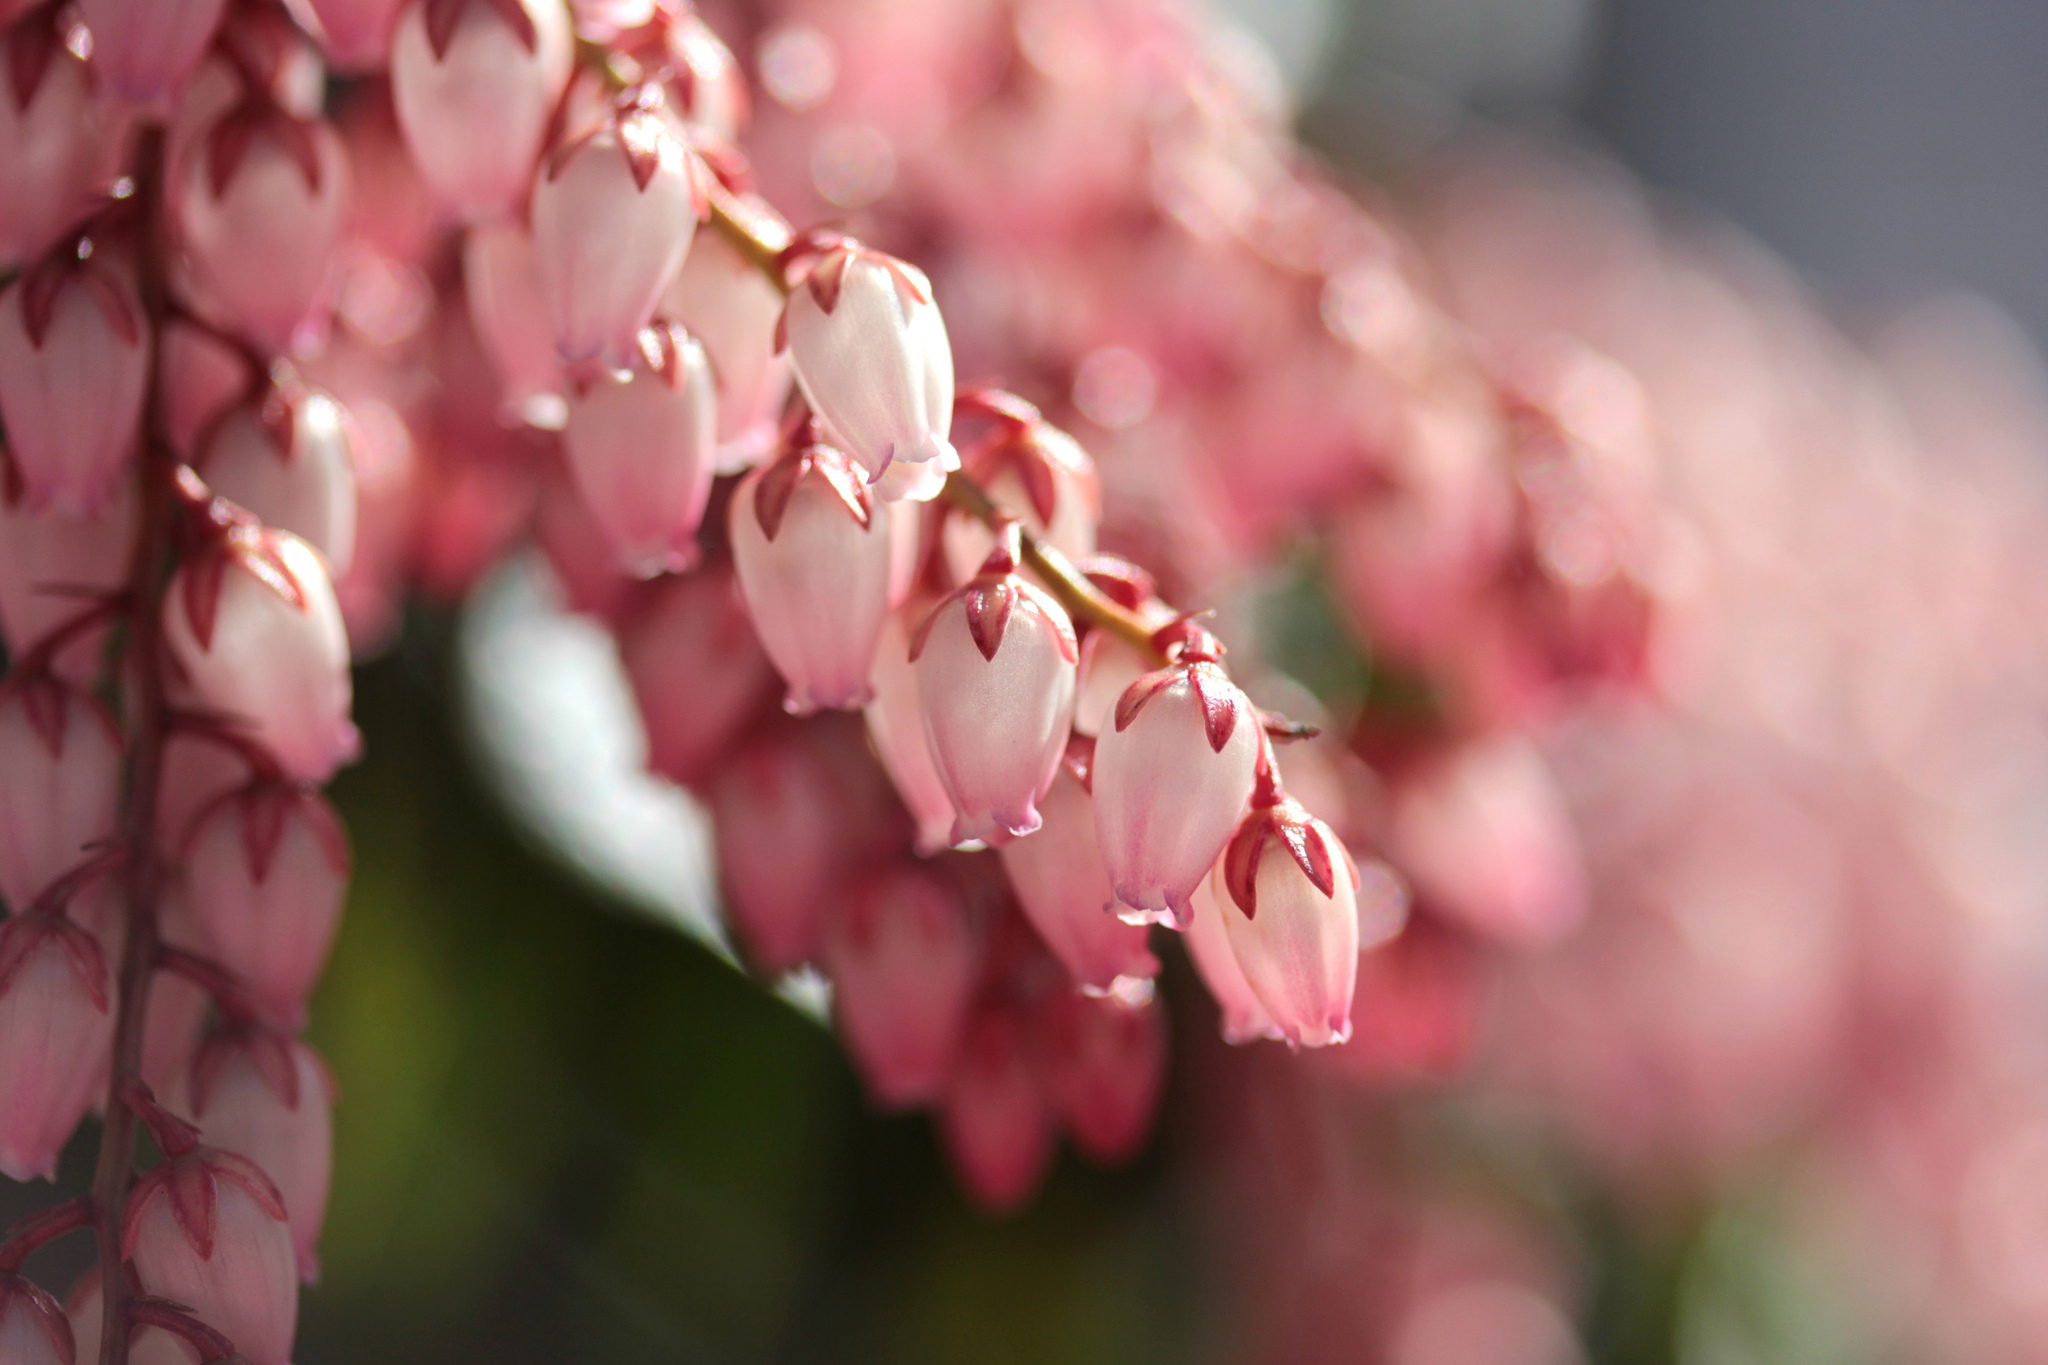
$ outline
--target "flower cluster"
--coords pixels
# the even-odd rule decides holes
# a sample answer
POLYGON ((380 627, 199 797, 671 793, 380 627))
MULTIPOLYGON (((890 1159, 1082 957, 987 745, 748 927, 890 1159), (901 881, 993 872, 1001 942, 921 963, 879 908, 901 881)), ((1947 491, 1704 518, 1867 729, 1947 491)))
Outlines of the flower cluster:
POLYGON ((326 333, 350 192, 341 138, 321 116, 319 62, 280 11, 115 1, 11 7, 0 40, 0 424, 0 629, 9 655, 0 700, 0 1149, 0 1171, 13 1179, 54 1178, 60 1151, 91 1109, 101 1111, 101 1151, 90 1196, 52 1207, 0 1243, 0 1331, 7 1360, 230 1359, 281 1365, 290 1357, 300 1281, 313 1279, 330 1172, 332 1084, 321 1058, 298 1035, 338 924, 350 858, 339 820, 317 789, 355 754, 348 641, 335 584, 348 570, 356 538, 355 432, 347 411, 290 364, 326 333), (89 1224, 99 1236, 99 1264, 62 1307, 20 1272, 46 1240, 89 1224), (147 1126, 162 1160, 137 1180, 136 1125, 147 1126))

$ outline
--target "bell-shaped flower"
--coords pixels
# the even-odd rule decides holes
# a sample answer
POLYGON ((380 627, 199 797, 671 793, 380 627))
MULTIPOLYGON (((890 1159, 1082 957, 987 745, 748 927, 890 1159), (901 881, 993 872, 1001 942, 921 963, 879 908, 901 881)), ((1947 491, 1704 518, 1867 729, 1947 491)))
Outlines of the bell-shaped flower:
POLYGON ((275 387, 258 405, 228 414, 207 444, 200 469, 210 489, 256 516, 265 526, 294 534, 322 555, 334 580, 346 575, 353 556, 356 536, 357 502, 352 432, 346 411, 326 393, 290 387, 275 387))
POLYGON ((762 645, 788 684, 787 709, 800 716, 821 708, 856 708, 869 700, 869 671, 887 612, 891 557, 888 519, 879 514, 859 473, 843 453, 826 445, 793 443, 788 452, 744 479, 731 502, 730 535, 737 579, 762 645))
POLYGON ((10 1365, 74 1365, 86 1359, 77 1354, 73 1330, 64 1310, 51 1295, 15 1272, 0 1271, 0 1360, 10 1365))
POLYGON ((542 298, 552 322, 557 349, 565 363, 628 353, 690 247, 697 223, 707 212, 696 160, 686 147, 656 85, 628 91, 608 118, 592 130, 557 144, 543 163, 531 200, 531 231, 542 298))
POLYGON ((959 1059, 944 1098, 940 1116, 941 1132, 951 1163, 970 1196, 989 1213, 1006 1213, 1021 1206, 1039 1185, 1052 1156, 1055 1133, 1052 1112, 1035 1073, 1023 1024, 1012 1008, 992 1004, 977 1010, 969 1023, 959 1059))
POLYGON ((189 1113, 213 1146, 249 1158, 274 1180, 284 1203, 301 1279, 311 1284, 319 1273, 316 1249, 328 1199, 332 1157, 331 1107, 334 1096, 332 1077, 316 1051, 303 1042, 258 1025, 230 1030, 207 1041, 192 1066, 189 1113))
MULTIPOLYGON (((1005 393, 979 392, 962 396, 957 408, 989 417, 992 429, 962 456, 963 469, 1002 511, 1015 518, 1070 561, 1077 564, 1095 553, 1096 524, 1100 516, 1100 488, 1093 461, 1074 439, 1043 420, 1034 406, 1005 393)), ((944 521, 942 534, 948 566, 956 583, 972 576, 993 546, 994 534, 981 519, 951 511, 944 521)))
POLYGON ((674 318, 704 347, 717 387, 718 473, 735 473, 772 454, 778 438, 778 422, 793 379, 787 356, 778 353, 773 342, 784 302, 780 290, 720 232, 710 232, 695 241, 664 294, 659 311, 674 318))
POLYGON ((144 1292, 189 1308, 200 1321, 226 1336, 253 1365, 288 1365, 297 1317, 297 1270, 292 1237, 282 1196, 271 1178, 247 1156, 196 1144, 196 1130, 154 1106, 143 1111, 165 1159, 139 1180, 131 1192, 123 1218, 121 1255, 132 1262, 144 1292))
POLYGON ((997 851, 1023 910, 1042 939, 1079 985, 1097 991, 1152 978, 1159 966, 1147 947, 1147 927, 1126 923, 1110 910, 1114 898, 1098 846, 1092 802, 1074 760, 1062 764, 1039 807, 1043 825, 1034 837, 1001 843, 997 851))
POLYGON ((299 24, 317 39, 329 62, 341 71, 369 73, 383 69, 391 55, 394 29, 406 0, 285 0, 285 7, 299 24))
POLYGON ((669 83, 680 110, 688 121, 729 142, 737 139, 745 125, 749 111, 747 77, 728 47, 702 18, 694 12, 682 11, 669 20, 665 42, 666 54, 675 74, 669 83))
POLYGON ((925 729, 917 670, 910 660, 907 610, 889 613, 876 648, 870 680, 873 695, 864 709, 869 736, 896 790, 916 824, 918 852, 928 855, 950 846, 957 813, 932 756, 925 729))
POLYGON ((201 442, 237 403, 253 392, 249 359, 221 336, 195 323, 174 319, 163 324, 158 333, 160 379, 157 396, 167 439, 180 458, 190 462, 197 458, 201 442))
POLYGON ((618 650, 647 733, 647 767, 683 785, 698 785, 710 778, 741 735, 749 718, 761 709, 776 676, 754 635, 729 569, 721 566, 658 582, 617 627, 618 650))
MULTIPOLYGON (((21 910, 0 924, 0 1173, 15 1181, 55 1178, 58 1155, 103 1085, 114 1026, 108 944, 57 911, 21 910)), ((95 886, 79 896, 80 911, 103 892, 95 886)), ((117 911, 109 900, 97 917, 110 924, 117 911)))
POLYGON ((563 387, 560 360, 555 347, 554 333, 541 293, 531 237, 525 228, 513 223, 472 228, 465 234, 462 255, 464 295, 477 336, 499 377, 506 414, 523 419, 542 409, 538 405, 556 399, 563 387))
POLYGON ((227 0, 77 0, 80 14, 92 36, 92 64, 98 78, 115 94, 133 105, 159 104, 177 93, 191 76, 221 23, 227 0))
POLYGON ((1228 841, 1250 795, 1262 741, 1258 713, 1218 665, 1220 645, 1199 630, 1175 649, 1175 662, 1134 682, 1118 701, 1110 724, 1098 737, 1092 775, 1098 837, 1121 913, 1136 921, 1157 920, 1185 928, 1191 915, 1190 898, 1228 841))
POLYGON ((548 127, 570 73, 574 45, 567 10, 560 0, 418 0, 399 16, 390 51, 391 93, 401 128, 420 173, 438 197, 470 222, 517 216, 530 186, 548 127))
MULTIPOLYGON (((1122 636, 1106 630, 1091 630, 1082 638, 1074 728, 1079 733, 1093 739, 1113 722, 1116 705, 1128 687, 1155 668, 1153 656, 1122 636)), ((1174 618, 1174 612, 1156 596, 1155 582, 1143 568, 1115 556, 1099 555, 1075 561, 1093 586, 1155 628, 1166 627, 1174 618)))
POLYGON ((257 1011, 280 1026, 296 1026, 303 1020, 305 1004, 323 968, 337 928, 349 868, 348 849, 340 821, 323 798, 288 784, 258 781, 221 799, 195 822, 184 851, 185 889, 195 924, 211 957, 237 977, 257 1011))
POLYGON ((95 195, 114 146, 125 134, 125 122, 109 101, 96 97, 88 65, 67 48, 52 11, 45 16, 26 16, 0 34, 0 267, 34 259, 94 211, 95 195))
POLYGON ((1195 969, 1220 1011, 1220 1033, 1229 1044, 1240 1045, 1263 1039, 1278 1039, 1283 1036, 1241 969, 1223 917, 1218 883, 1222 875, 1220 866, 1212 876, 1204 879, 1191 899, 1191 917, 1184 940, 1195 969))
POLYGON ((1167 1041, 1163 1010, 1149 995, 1136 1000, 1063 991, 1049 998, 1041 1023, 1045 1054, 1044 1077, 1054 1106, 1072 1134, 1076 1147, 1090 1160, 1105 1165, 1126 1162, 1139 1152, 1151 1127, 1166 1073, 1167 1041))
POLYGON ((83 238, 76 250, 46 256, 0 293, 0 416, 29 511, 51 509, 73 516, 95 513, 111 498, 123 472, 135 453, 150 364, 151 339, 129 265, 83 238))
POLYGON ((108 840, 115 834, 122 765, 120 737, 107 710, 93 696, 49 677, 29 675, 0 686, 0 898, 17 911, 25 908, 53 882, 88 858, 92 846, 108 840))
POLYGON ((999 830, 1017 837, 1035 832, 1042 822, 1036 804, 1051 785, 1065 751, 1072 718, 1078 648, 1067 613, 1048 595, 1018 576, 1015 533, 998 543, 977 577, 938 604, 926 619, 912 643, 931 754, 958 812, 953 841, 991 837, 999 830))
POLYGON ((213 124, 183 163, 184 182, 174 200, 179 237, 209 300, 266 349, 291 352, 304 337, 319 335, 345 235, 349 204, 349 168, 342 140, 325 120, 294 117, 264 94, 248 94, 213 124))
MULTIPOLYGON (((191 1065, 198 1052, 213 1001, 206 988, 176 971, 160 970, 152 977, 144 1029, 140 1076, 155 1092, 185 1103, 191 1065)), ((163 946, 204 955, 208 947, 193 919, 182 888, 168 889, 159 912, 158 938, 163 946)))
POLYGON ((1218 905, 1240 970, 1283 1037, 1293 1046, 1319 1047, 1348 1040, 1351 1030, 1350 1012, 1359 962, 1359 874, 1345 848, 1328 826, 1282 794, 1270 776, 1261 782, 1254 808, 1230 843, 1221 868, 1225 894, 1218 905))
POLYGON ((288 777, 305 782, 323 782, 359 751, 359 737, 349 718, 351 687, 347 636, 329 577, 317 554, 294 535, 263 527, 217 498, 211 512, 227 523, 216 542, 182 564, 172 580, 165 602, 165 632, 169 648, 201 704, 236 724, 268 751, 288 777))
MULTIPOLYGON (((85 1273, 67 1296, 65 1306, 76 1347, 72 1365, 97 1365, 104 1321, 104 1305, 97 1268, 85 1273)), ((153 1326, 135 1328, 130 1338, 128 1357, 129 1365, 201 1365, 201 1355, 194 1346, 173 1332, 153 1326)))
MULTIPOLYGON (((878 481, 894 463, 934 466, 928 474, 959 468, 959 458, 949 439, 953 399, 953 364, 945 327, 925 276, 912 266, 848 239, 827 246, 789 297, 779 328, 806 400, 832 436, 878 481)), ((938 491, 928 476, 903 490, 904 495, 926 501, 938 491)))
POLYGON ((937 875, 918 867, 900 866, 887 871, 861 889, 827 922, 820 963, 833 984, 833 1017, 875 1103, 888 1109, 920 1104, 938 1097, 950 1075, 964 1029, 979 962, 978 946, 959 892, 937 875))
POLYGON ((611 545, 622 570, 641 578, 690 568, 701 556, 695 537, 710 493, 715 456, 716 402, 711 371, 702 348, 677 325, 663 320, 641 329, 630 370, 603 373, 571 390, 563 437, 570 471, 583 501, 611 545))
MULTIPOLYGON (((103 598, 126 586, 141 509, 134 478, 118 480, 111 498, 97 513, 75 518, 55 512, 31 513, 24 500, 10 500, 0 493, 0 636, 12 656, 19 657, 85 610, 96 595, 103 598)), ((54 653, 51 670, 69 681, 89 685, 98 674, 106 629, 80 631, 54 653)))

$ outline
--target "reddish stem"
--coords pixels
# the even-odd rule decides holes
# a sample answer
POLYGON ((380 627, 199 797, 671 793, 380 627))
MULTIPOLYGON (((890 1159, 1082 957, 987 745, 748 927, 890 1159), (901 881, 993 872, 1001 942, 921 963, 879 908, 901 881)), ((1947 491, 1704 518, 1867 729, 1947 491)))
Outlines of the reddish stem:
POLYGON ((0 1274, 18 1273, 28 1256, 41 1246, 70 1231, 90 1225, 94 1220, 94 1208, 91 1199, 82 1197, 68 1200, 23 1219, 14 1226, 0 1243, 0 1274))
POLYGON ((183 1306, 164 1299, 144 1296, 133 1299, 128 1306, 128 1318, 133 1325, 154 1327, 177 1335, 194 1347, 204 1365, 231 1359, 236 1355, 234 1344, 226 1336, 192 1316, 183 1306))

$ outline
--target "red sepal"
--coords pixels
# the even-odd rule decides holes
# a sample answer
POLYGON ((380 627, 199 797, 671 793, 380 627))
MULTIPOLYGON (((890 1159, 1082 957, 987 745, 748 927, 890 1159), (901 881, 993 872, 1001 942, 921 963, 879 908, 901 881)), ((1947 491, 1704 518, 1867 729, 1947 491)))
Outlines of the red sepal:
POLYGON ((0 695, 12 694, 19 697, 32 729, 52 759, 61 759, 68 710, 73 700, 72 689, 40 669, 31 672, 25 671, 0 683, 0 695))
POLYGON ((519 0, 424 0, 423 16, 430 48, 437 62, 444 61, 460 18, 471 3, 481 3, 494 10, 530 55, 537 50, 538 35, 534 23, 519 0))
POLYGON ((257 407, 256 417, 261 430, 285 463, 289 464, 294 457, 296 444, 296 425, 298 404, 304 396, 297 388, 273 384, 257 407))
POLYGON ((993 387, 976 387, 961 391, 955 397, 954 410, 956 417, 980 417, 1003 425, 1015 431, 1027 430, 1044 419, 1035 405, 1013 393, 993 387))
POLYGON ((137 1182, 125 1213, 122 1238, 122 1259, 132 1259, 142 1217, 150 1201, 160 1193, 169 1199, 178 1226, 197 1255, 204 1259, 210 1259, 217 1227, 218 1180, 225 1179, 243 1187, 265 1211, 281 1222, 287 1218, 283 1200, 273 1181, 255 1164, 239 1154, 197 1145, 184 1153, 169 1157, 137 1182))
POLYGON ((940 613, 955 600, 962 602, 970 635, 985 660, 993 661, 1015 611, 1020 606, 1039 615, 1053 631, 1063 658, 1071 664, 1079 662, 1078 642, 1070 620, 1057 602, 1044 592, 1016 575, 1014 551, 1007 547, 1015 540, 1013 525, 999 541, 978 576, 936 605, 916 630, 911 643, 910 659, 915 662, 921 655, 940 613))
POLYGON ((253 880, 259 885, 268 879, 288 818, 295 814, 306 823, 335 872, 346 878, 351 860, 345 829, 333 809, 322 796, 288 782, 259 774, 246 784, 216 797, 192 817, 183 853, 189 858, 192 842, 213 811, 232 804, 240 817, 245 850, 253 880))
POLYGON ((637 110, 619 118, 616 125, 617 141, 638 190, 644 192, 660 168, 662 146, 672 140, 669 131, 658 115, 645 111, 637 110))
POLYGON ((64 48, 63 37, 57 26, 58 4, 44 6, 42 14, 31 13, 18 20, 7 34, 9 45, 8 74, 17 111, 25 114, 39 89, 51 63, 64 48))
MULTIPOLYGON (((1332 841, 1326 830, 1295 802, 1287 801, 1276 807, 1251 813, 1243 822, 1226 850, 1224 862, 1225 883, 1234 901, 1249 920, 1255 916, 1257 870, 1268 841, 1277 841, 1288 851, 1312 885, 1328 899, 1334 899, 1337 858, 1329 847, 1332 841)), ((1349 863, 1348 850, 1337 849, 1349 863)), ((1353 869, 1350 874, 1355 886, 1356 874, 1353 869)))
POLYGON ((290 1110, 297 1111, 301 1088, 293 1038, 258 1022, 253 1022, 207 1040, 193 1064, 192 1093, 196 1114, 203 1119, 223 1070, 238 1051, 246 1054, 266 1087, 290 1110))
POLYGON ((209 491, 202 480, 186 466, 178 471, 178 493, 189 515, 184 527, 187 538, 199 543, 185 565, 184 594, 186 612, 201 649, 210 649, 224 573, 232 561, 300 611, 309 611, 308 595, 279 552, 278 533, 265 528, 252 514, 209 491))
POLYGON ((126 1311, 131 1324, 152 1327, 181 1337, 197 1352, 203 1365, 231 1365, 247 1360, 236 1352, 229 1338, 196 1318, 188 1306, 155 1296, 140 1296, 130 1300, 126 1311))
POLYGON ((1099 591, 1127 610, 1137 612, 1158 595, 1156 582, 1150 573, 1134 563, 1113 555, 1094 555, 1075 565, 1099 591))
POLYGON ((45 1332, 58 1348, 58 1356, 63 1365, 76 1365, 76 1344, 68 1318, 59 1302, 45 1290, 18 1274, 0 1272, 0 1322, 11 1312, 24 1309, 40 1318, 45 1332))
POLYGON ((1220 753, 1229 741, 1236 727, 1243 695, 1215 663, 1198 662, 1188 666, 1188 679, 1192 691, 1202 708, 1207 738, 1213 751, 1220 753))
POLYGON ((119 279, 103 263, 94 259, 94 246, 91 237, 73 235, 25 271, 20 281, 23 323, 32 346, 39 350, 45 344, 58 297, 64 288, 74 284, 88 289, 123 345, 134 346, 141 340, 141 321, 119 279))
POLYGON ((209 185, 214 198, 219 199, 232 179, 253 139, 260 133, 267 136, 298 165, 310 193, 318 194, 321 186, 321 170, 311 122, 289 114, 267 96, 253 94, 245 98, 209 131, 206 150, 209 185))
POLYGON ((755 488, 754 508, 757 521, 765 537, 772 542, 779 532, 790 499, 798 483, 809 473, 818 473, 864 529, 872 525, 873 497, 855 465, 845 453, 824 444, 812 443, 791 450, 765 471, 755 488))
POLYGON ((0 924, 0 997, 6 994, 33 953, 52 941, 62 952, 96 1010, 105 1014, 109 1007, 107 968, 100 945, 90 933, 60 914, 36 909, 18 912, 0 924))
POLYGON ((970 635, 985 660, 992 661, 999 649, 1011 615, 1021 595, 1022 584, 1012 576, 989 580, 977 579, 962 590, 962 600, 970 635))
POLYGON ((1127 729, 1137 715, 1157 694, 1177 681, 1183 669, 1176 665, 1145 674, 1128 686, 1118 700, 1114 714, 1114 728, 1119 734, 1127 729))

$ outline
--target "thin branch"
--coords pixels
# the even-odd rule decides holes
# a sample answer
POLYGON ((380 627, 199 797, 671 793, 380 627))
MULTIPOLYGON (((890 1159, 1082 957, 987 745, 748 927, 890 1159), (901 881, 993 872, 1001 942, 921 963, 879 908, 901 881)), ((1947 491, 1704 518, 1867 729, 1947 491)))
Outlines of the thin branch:
POLYGON ((89 1198, 80 1197, 68 1200, 32 1215, 15 1224, 0 1243, 0 1274, 17 1273, 28 1256, 41 1246, 73 1230, 91 1225, 94 1220, 94 1206, 89 1198))

